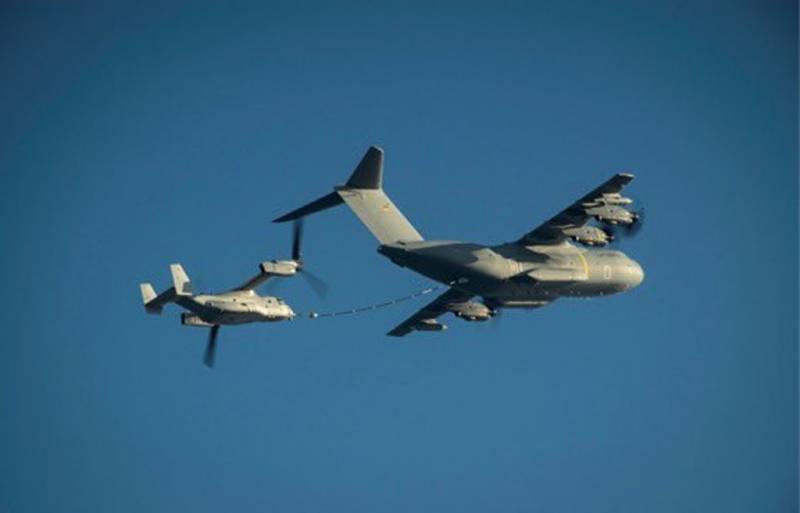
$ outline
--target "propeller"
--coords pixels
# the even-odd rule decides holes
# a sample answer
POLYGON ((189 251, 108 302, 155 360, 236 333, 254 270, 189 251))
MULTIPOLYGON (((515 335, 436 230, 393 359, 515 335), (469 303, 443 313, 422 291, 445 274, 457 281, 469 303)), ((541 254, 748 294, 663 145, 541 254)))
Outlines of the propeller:
POLYGON ((625 227, 626 236, 631 237, 635 236, 640 231, 643 226, 645 218, 645 212, 644 208, 640 208, 638 211, 634 212, 634 221, 630 224, 625 227))
POLYGON ((645 218, 645 212, 644 208, 640 208, 638 211, 632 212, 633 216, 633 222, 625 225, 613 225, 609 224, 605 225, 601 228, 608 237, 611 243, 616 245, 620 240, 622 238, 631 238, 637 235, 643 226, 645 218))
POLYGON ((313 290, 320 298, 324 299, 327 294, 328 286, 326 282, 310 271, 306 268, 302 259, 301 251, 304 228, 304 219, 300 218, 295 221, 293 227, 292 256, 292 260, 296 262, 297 266, 297 272, 301 274, 313 290))
POLYGON ((609 244, 614 244, 617 239, 616 233, 614 229, 614 225, 604 225, 600 228, 606 236, 609 244))
POLYGON ((208 340, 205 352, 203 361, 206 366, 210 368, 214 367, 216 349, 216 345, 217 337, 220 325, 214 325, 210 328, 208 340))

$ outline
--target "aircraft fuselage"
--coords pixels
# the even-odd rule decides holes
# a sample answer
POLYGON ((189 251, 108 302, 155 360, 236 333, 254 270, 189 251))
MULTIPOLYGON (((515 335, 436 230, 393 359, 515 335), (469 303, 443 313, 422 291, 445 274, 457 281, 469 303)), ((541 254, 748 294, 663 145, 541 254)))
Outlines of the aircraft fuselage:
POLYGON ((589 297, 609 295, 627 290, 640 284, 644 276, 641 266, 622 252, 602 249, 585 249, 566 242, 557 245, 525 246, 514 243, 490 246, 457 241, 431 240, 380 245, 378 251, 399 266, 405 267, 444 284, 451 284, 480 296, 489 304, 504 307, 539 307, 560 297, 589 297))
POLYGON ((251 289, 247 291, 238 291, 214 295, 202 295, 180 298, 176 301, 182 306, 194 312, 183 316, 183 324, 198 326, 241 324, 257 322, 274 322, 292 319, 295 315, 291 308, 277 297, 256 295, 251 289))

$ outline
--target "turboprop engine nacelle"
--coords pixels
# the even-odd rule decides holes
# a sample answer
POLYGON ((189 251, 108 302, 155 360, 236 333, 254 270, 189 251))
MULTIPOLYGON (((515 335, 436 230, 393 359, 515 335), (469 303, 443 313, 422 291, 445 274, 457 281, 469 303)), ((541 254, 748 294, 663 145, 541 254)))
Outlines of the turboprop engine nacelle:
POLYGON ((617 193, 607 193, 602 196, 600 201, 610 205, 629 205, 634 201, 630 198, 624 197, 617 193))
POLYGON ((588 208, 585 211, 587 215, 594 217, 601 222, 616 225, 616 224, 629 225, 635 222, 637 217, 635 214, 622 207, 611 205, 604 205, 600 206, 588 208))
POLYGON ((448 306, 448 310, 460 318, 467 321, 477 321, 481 322, 489 320, 493 317, 495 312, 483 304, 475 302, 469 301, 470 302, 456 303, 448 306))
POLYGON ((591 201, 581 204, 586 208, 595 207, 603 205, 628 205, 633 203, 633 199, 621 196, 619 193, 607 193, 591 201))
POLYGON ((443 331, 447 329, 446 325, 439 323, 434 319, 423 319, 414 325, 414 330, 421 331, 443 331))
POLYGON ((606 246, 613 238, 600 229, 594 226, 581 226, 583 227, 567 228, 562 232, 577 242, 590 246, 606 246))
POLYGON ((277 276, 290 277, 297 273, 298 265, 296 261, 289 260, 283 261, 274 260, 272 261, 267 261, 261 262, 260 267, 262 272, 277 276))

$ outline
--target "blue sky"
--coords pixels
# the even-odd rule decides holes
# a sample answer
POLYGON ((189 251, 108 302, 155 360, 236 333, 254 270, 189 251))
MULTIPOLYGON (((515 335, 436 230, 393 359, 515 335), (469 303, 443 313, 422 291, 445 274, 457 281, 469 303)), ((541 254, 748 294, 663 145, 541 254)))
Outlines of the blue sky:
MULTIPOLYGON (((0 346, 0 508, 4 511, 388 511, 797 511, 797 311, 797 6, 791 2, 537 2, 410 7, 399 4, 214 4, 37 6, 11 2, 0 8, 0 116, 0 168, 4 342, 0 346), (217 370, 200 365, 206 332, 180 326, 177 308, 153 318, 142 311, 137 283, 169 284, 168 263, 180 261, 202 289, 225 289, 252 274, 258 260, 289 256, 289 228, 268 221, 343 182, 370 143, 386 148, 385 187, 423 236, 494 243, 515 239, 618 170, 637 173, 630 192, 648 209, 645 230, 621 248, 645 266, 647 281, 630 293, 594 301, 561 301, 536 312, 509 311, 498 325, 473 325, 451 318, 444 334, 415 334, 399 343, 383 334, 423 303, 411 303, 361 316, 222 329, 217 370)), ((307 226, 306 263, 331 283, 331 294, 321 303, 299 279, 273 288, 299 311, 342 309, 412 292, 431 283, 381 258, 371 235, 343 208, 311 218, 307 226)))

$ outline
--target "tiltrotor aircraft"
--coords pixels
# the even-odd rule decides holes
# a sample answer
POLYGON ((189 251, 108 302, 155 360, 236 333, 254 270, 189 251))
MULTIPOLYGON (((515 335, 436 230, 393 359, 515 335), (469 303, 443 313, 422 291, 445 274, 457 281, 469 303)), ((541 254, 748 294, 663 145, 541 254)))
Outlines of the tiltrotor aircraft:
POLYGON ((502 308, 540 308, 562 297, 585 297, 602 296, 622 292, 638 286, 643 280, 644 272, 638 263, 619 251, 586 248, 580 246, 605 246, 613 239, 614 231, 620 229, 635 229, 641 221, 640 215, 624 208, 633 201, 621 195, 622 189, 634 179, 633 175, 624 173, 617 174, 544 223, 515 241, 493 246, 449 240, 425 240, 382 190, 384 152, 373 145, 366 153, 344 186, 335 187, 333 192, 278 218, 274 222, 297 220, 313 213, 346 203, 380 243, 377 251, 395 263, 449 286, 448 290, 389 332, 390 336, 403 336, 413 331, 440 331, 447 328, 436 319, 449 312, 466 321, 487 321, 502 308), (593 218, 603 228, 589 224, 593 218), (471 301, 477 295, 483 302, 471 301))
POLYGON ((292 308, 279 298, 274 296, 259 296, 254 290, 272 277, 290 277, 300 273, 307 278, 317 294, 324 294, 325 284, 305 269, 301 256, 302 223, 295 223, 291 260, 280 260, 264 261, 259 264, 259 273, 240 285, 224 293, 193 295, 191 281, 181 265, 173 263, 170 268, 174 285, 157 296, 151 283, 141 283, 140 287, 145 309, 150 314, 161 314, 163 307, 169 303, 176 303, 189 311, 181 314, 182 325, 210 328, 209 335, 203 362, 209 367, 214 367, 217 335, 221 325, 231 325, 258 322, 274 322, 294 319, 296 315, 292 308))

